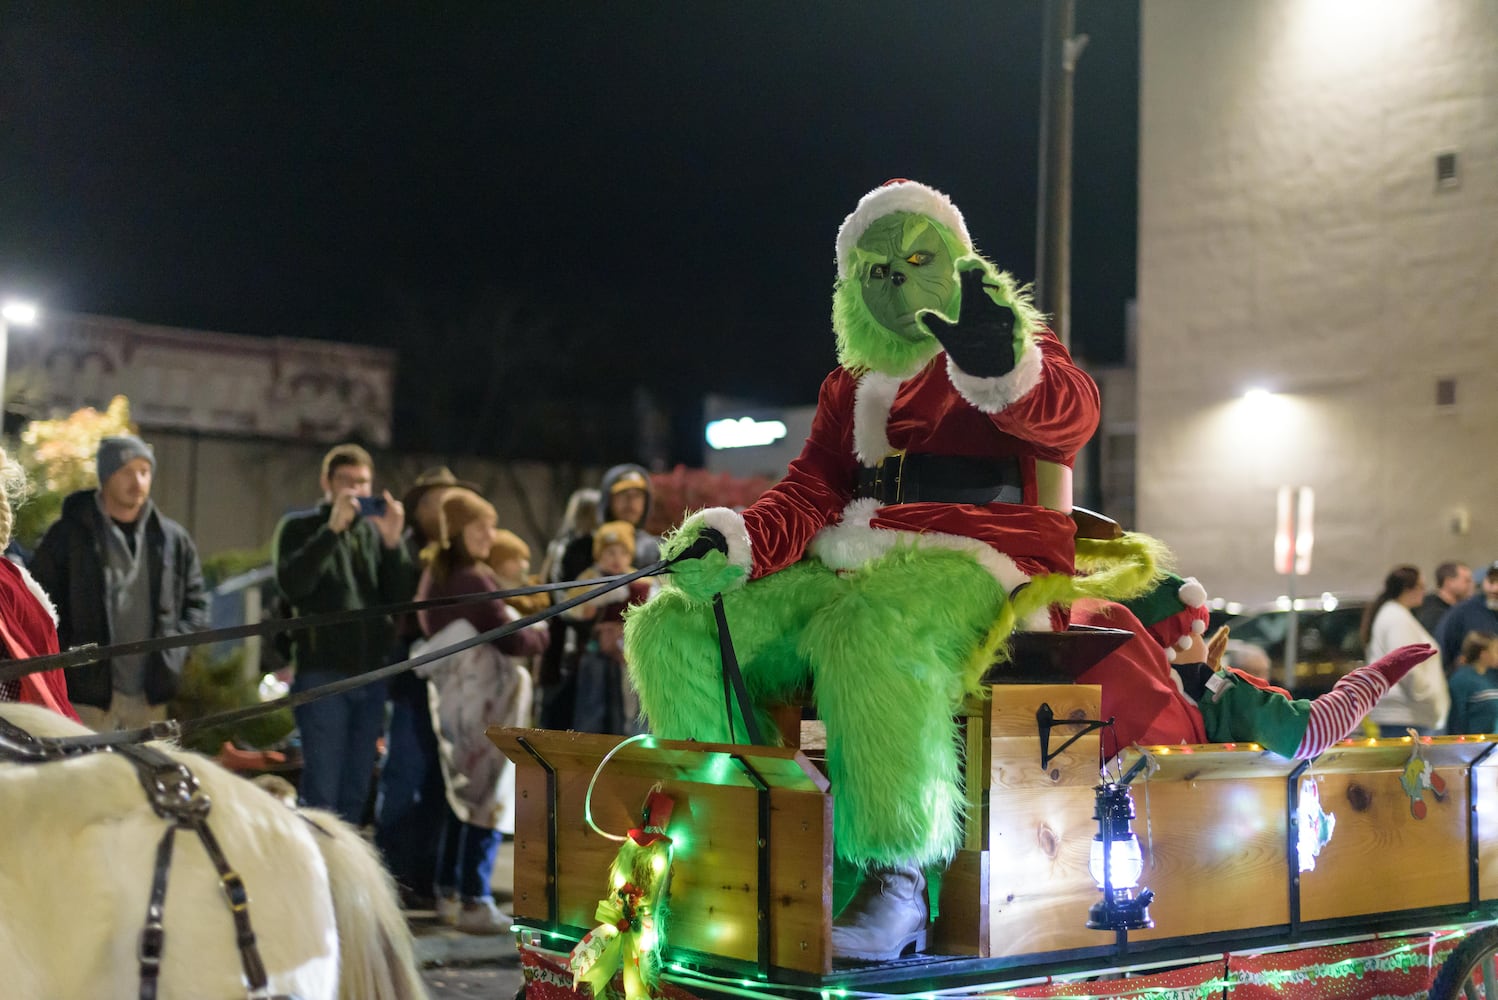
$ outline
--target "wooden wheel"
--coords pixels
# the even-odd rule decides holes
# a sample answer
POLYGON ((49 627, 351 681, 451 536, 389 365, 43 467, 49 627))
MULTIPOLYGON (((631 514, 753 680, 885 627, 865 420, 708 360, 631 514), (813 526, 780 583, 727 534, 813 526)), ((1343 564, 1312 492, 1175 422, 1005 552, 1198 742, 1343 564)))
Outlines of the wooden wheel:
POLYGON ((1475 932, 1456 948, 1443 964, 1428 995, 1429 1000, 1498 1000, 1498 927, 1486 927, 1475 932))

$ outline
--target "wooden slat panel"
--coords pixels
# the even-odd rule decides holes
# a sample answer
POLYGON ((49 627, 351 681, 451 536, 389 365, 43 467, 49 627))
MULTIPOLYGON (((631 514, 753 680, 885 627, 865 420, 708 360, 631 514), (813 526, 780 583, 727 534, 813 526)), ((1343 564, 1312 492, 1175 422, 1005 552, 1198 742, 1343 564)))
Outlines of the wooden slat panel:
MULTIPOLYGON (((827 780, 796 748, 658 740, 653 739, 626 746, 610 760, 609 773, 616 767, 641 762, 658 773, 667 770, 677 780, 717 783, 753 786, 730 758, 738 757, 750 762, 758 774, 772 787, 826 791, 829 787, 827 780)), ((605 754, 624 741, 622 736, 507 727, 491 727, 486 734, 513 762, 528 754, 519 744, 523 740, 559 770, 582 766, 595 767, 605 754)))
MULTIPOLYGON (((1043 703, 1050 705, 1056 719, 1099 719, 1101 704, 1101 687, 1094 685, 995 685, 990 688, 992 693, 991 716, 993 737, 1023 737, 1038 738, 1036 712, 1043 703)), ((1058 745, 1076 731, 1076 727, 1060 726, 1054 731, 1052 745, 1058 745)))
POLYGON ((1087 868, 1090 844, 1097 827, 1093 819, 1094 794, 1090 787, 1054 787, 990 792, 991 830, 989 916, 991 957, 998 957, 1108 944, 1107 936, 1085 929, 1088 908, 1100 897, 1087 868))
POLYGON ((1200 781, 1139 781, 1131 788, 1136 814, 1134 829, 1144 851, 1145 869, 1140 883, 1157 893, 1151 911, 1156 928, 1130 933, 1140 940, 1236 930, 1285 923, 1289 918, 1285 809, 1286 783, 1283 778, 1269 777, 1262 780, 1200 781))
MULTIPOLYGON (((1319 773, 1366 771, 1402 768, 1411 755, 1413 740, 1408 737, 1390 739, 1368 739, 1339 743, 1316 760, 1314 770, 1319 773)), ((1438 768, 1468 764, 1488 749, 1494 740, 1474 736, 1422 737, 1423 756, 1438 768)))
MULTIPOLYGON (((1093 733, 1080 738, 1063 753, 1053 758, 1043 771, 1040 765, 1039 747, 1035 737, 998 737, 991 740, 991 789, 1047 788, 1061 786, 1094 786, 1099 783, 1100 737, 1093 733)), ((1052 748, 1060 744, 1053 739, 1052 748)))
POLYGON ((938 916, 932 928, 933 938, 929 946, 932 953, 988 957, 990 948, 990 936, 988 914, 989 861, 987 852, 963 850, 959 852, 942 877, 938 916))
MULTIPOLYGON (((592 813, 598 826, 619 834, 638 821, 638 811, 652 785, 661 780, 676 802, 671 831, 677 842, 667 940, 674 946, 752 963, 757 960, 758 900, 757 791, 737 781, 742 772, 726 754, 709 749, 695 762, 678 747, 632 755, 633 746, 614 757, 593 792, 592 813), (721 784, 682 780, 681 775, 708 775, 721 784), (721 769, 725 760, 739 775, 721 769)), ((830 973, 831 798, 804 778, 800 754, 779 757, 779 777, 798 787, 770 789, 771 964, 816 975, 830 973)), ((595 767, 619 738, 595 739, 541 739, 532 743, 557 771, 558 875, 558 920, 564 925, 590 927, 597 902, 605 895, 608 867, 619 846, 590 830, 584 818, 584 801, 595 767)), ((515 732, 490 734, 518 760, 517 789, 524 789, 517 816, 516 916, 545 920, 546 807, 544 770, 514 741, 515 732)), ((762 751, 766 748, 732 747, 731 751, 762 751)), ((766 757, 754 755, 755 767, 766 757)))
POLYGON ((1411 801, 1399 784, 1400 771, 1322 774, 1319 762, 1316 769, 1322 807, 1336 817, 1335 830, 1314 871, 1302 875, 1302 917, 1307 920, 1462 903, 1468 899, 1467 802, 1464 776, 1460 767, 1437 768, 1448 788, 1444 802, 1426 794, 1427 818, 1418 821, 1411 814, 1411 801))
POLYGON ((516 762, 516 790, 517 800, 514 849, 514 872, 513 911, 516 917, 542 922, 548 919, 546 883, 548 854, 546 793, 547 789, 545 771, 528 755, 516 762))
POLYGON ((1120 754, 1119 763, 1122 772, 1127 774, 1142 755, 1150 758, 1146 768, 1132 783, 1137 786, 1147 779, 1156 782, 1171 781, 1284 779, 1300 763, 1266 751, 1254 744, 1245 743, 1136 747, 1127 748, 1120 754))
POLYGON ((1498 760, 1496 755, 1474 769, 1473 792, 1477 805, 1475 813, 1479 858, 1479 898, 1483 900, 1498 899, 1498 760))

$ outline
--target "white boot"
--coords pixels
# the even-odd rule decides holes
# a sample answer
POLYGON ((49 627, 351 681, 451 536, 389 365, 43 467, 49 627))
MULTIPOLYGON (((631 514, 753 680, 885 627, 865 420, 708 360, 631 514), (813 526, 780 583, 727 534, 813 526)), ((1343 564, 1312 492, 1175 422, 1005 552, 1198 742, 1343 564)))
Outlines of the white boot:
POLYGON ((831 941, 834 957, 878 961, 895 960, 910 946, 916 952, 924 951, 927 939, 928 907, 926 896, 926 881, 921 870, 912 865, 871 870, 853 897, 834 922, 831 941))

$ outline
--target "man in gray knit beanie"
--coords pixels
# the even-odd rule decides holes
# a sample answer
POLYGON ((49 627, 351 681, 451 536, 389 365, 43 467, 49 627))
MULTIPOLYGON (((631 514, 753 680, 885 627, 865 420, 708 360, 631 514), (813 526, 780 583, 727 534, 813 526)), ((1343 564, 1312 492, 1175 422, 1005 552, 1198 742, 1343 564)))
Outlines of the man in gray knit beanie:
MULTIPOLYGON (((207 604, 196 547, 183 527, 160 512, 150 498, 157 463, 151 447, 134 434, 102 438, 96 456, 99 489, 78 491, 65 499, 61 517, 46 533, 34 557, 33 573, 55 602, 59 635, 63 648, 88 643, 107 645, 199 631, 207 626, 207 604)), ((137 728, 166 717, 166 704, 179 688, 186 648, 115 657, 111 660, 68 671, 69 695, 83 722, 98 731, 137 728)))
POLYGON ((103 486, 112 478, 115 472, 137 458, 145 460, 154 475, 155 459, 153 449, 136 435, 120 435, 102 438, 96 456, 96 467, 99 483, 103 486))

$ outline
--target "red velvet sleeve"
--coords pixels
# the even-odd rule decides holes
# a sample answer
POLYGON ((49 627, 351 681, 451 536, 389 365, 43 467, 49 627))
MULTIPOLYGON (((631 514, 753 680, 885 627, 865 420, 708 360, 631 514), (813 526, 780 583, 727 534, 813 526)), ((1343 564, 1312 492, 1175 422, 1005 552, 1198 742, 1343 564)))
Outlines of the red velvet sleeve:
POLYGON ((1040 381, 1025 395, 992 415, 991 420, 1000 431, 1034 444, 1037 458, 1069 464, 1077 452, 1093 435, 1100 419, 1100 399, 1097 387, 1092 378, 1075 365, 1068 351, 1050 331, 1042 329, 1034 334, 1043 358, 1040 381))
POLYGON ((854 383, 851 376, 839 369, 824 379, 810 433, 799 457, 791 463, 784 478, 742 513, 749 536, 753 579, 779 570, 799 560, 816 532, 838 519, 851 497, 856 481, 856 464, 852 443, 852 414, 854 383))

